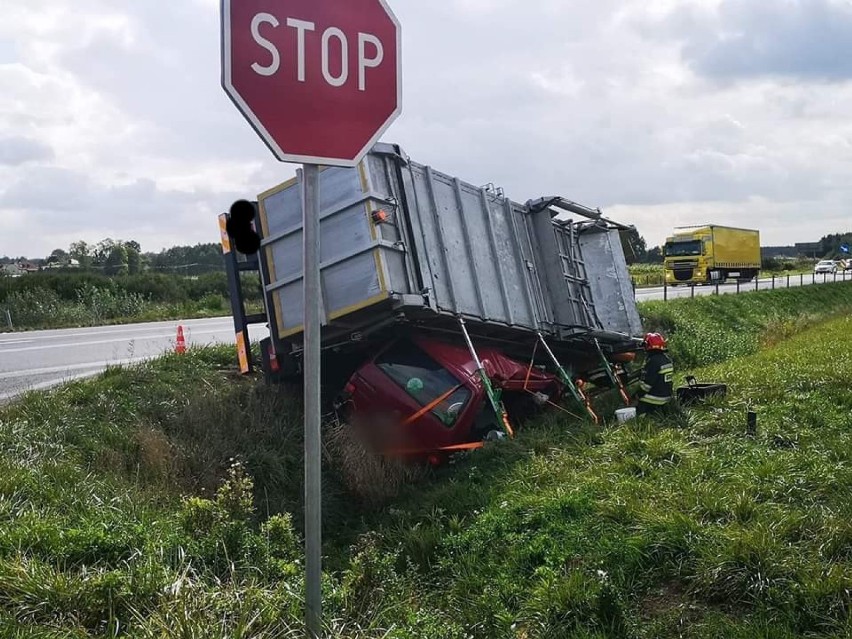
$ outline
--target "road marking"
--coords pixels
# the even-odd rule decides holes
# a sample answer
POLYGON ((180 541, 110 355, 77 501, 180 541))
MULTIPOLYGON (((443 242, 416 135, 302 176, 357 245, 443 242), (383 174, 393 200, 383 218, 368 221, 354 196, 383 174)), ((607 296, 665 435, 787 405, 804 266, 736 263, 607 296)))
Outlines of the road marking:
MULTIPOLYGON (((161 326, 163 330, 175 331, 179 324, 192 331, 193 325, 202 321, 206 324, 214 321, 223 323, 223 330, 232 330, 234 321, 230 318, 210 318, 206 320, 193 320, 189 322, 161 322, 137 325, 121 325, 98 327, 92 327, 88 329, 54 329, 42 331, 23 331, 11 335, 32 336, 40 340, 95 336, 100 335, 115 335, 123 333, 133 333, 154 330, 161 326)), ((0 343, 3 343, 2 337, 0 343)))
POLYGON ((18 339, 16 340, 0 340, 0 345, 10 344, 31 343, 36 340, 24 340, 18 339))
MULTIPOLYGON (((0 353, 5 354, 18 353, 43 350, 73 348, 116 343, 124 343, 130 345, 131 342, 147 340, 174 339, 170 334, 159 334, 157 335, 148 335, 129 338, 120 338, 105 340, 100 340, 82 341, 78 343, 67 343, 38 346, 10 349, 4 349, 0 348, 0 353)), ((188 337, 187 341, 191 343, 193 335, 211 335, 223 333, 221 330, 209 330, 207 331, 187 331, 188 337)))

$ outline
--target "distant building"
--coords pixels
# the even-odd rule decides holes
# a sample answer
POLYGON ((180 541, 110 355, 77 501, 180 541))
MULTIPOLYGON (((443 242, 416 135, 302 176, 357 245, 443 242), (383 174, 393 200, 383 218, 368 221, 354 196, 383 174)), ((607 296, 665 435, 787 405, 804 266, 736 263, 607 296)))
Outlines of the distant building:
POLYGON ((822 246, 821 242, 811 242, 807 243, 798 243, 794 245, 799 255, 804 257, 817 258, 819 253, 821 252, 822 246))
POLYGON ((7 264, 0 265, 0 274, 11 277, 17 277, 25 273, 19 267, 19 265, 15 263, 7 264))
POLYGON ((778 246, 774 247, 761 247, 761 254, 763 259, 795 259, 799 254, 795 246, 778 246))
POLYGON ((26 274, 40 271, 39 270, 39 266, 33 262, 27 261, 21 261, 17 263, 7 264, 0 266, 0 271, 5 275, 13 277, 19 277, 26 274))
POLYGON ((80 268, 80 264, 78 260, 71 258, 66 257, 56 260, 50 261, 44 265, 43 269, 71 269, 80 268))

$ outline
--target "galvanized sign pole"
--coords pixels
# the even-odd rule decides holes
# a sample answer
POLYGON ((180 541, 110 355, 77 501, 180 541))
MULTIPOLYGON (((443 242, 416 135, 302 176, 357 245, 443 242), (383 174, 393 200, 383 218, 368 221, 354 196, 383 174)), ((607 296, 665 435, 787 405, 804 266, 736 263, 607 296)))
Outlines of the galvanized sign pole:
POLYGON ((310 639, 318 639, 321 635, 322 604, 321 581, 322 570, 321 557, 321 377, 321 316, 320 255, 319 166, 314 164, 304 164, 302 179, 303 188, 304 330, 304 350, 303 355, 304 377, 305 495, 306 614, 307 633, 310 639))
POLYGON ((321 638, 321 439, 320 346, 323 309, 320 276, 319 166, 355 167, 401 112, 401 27, 385 0, 221 0, 222 34, 222 87, 279 161, 302 164, 304 329, 303 357, 305 420, 305 472, 306 628, 309 639, 321 638))

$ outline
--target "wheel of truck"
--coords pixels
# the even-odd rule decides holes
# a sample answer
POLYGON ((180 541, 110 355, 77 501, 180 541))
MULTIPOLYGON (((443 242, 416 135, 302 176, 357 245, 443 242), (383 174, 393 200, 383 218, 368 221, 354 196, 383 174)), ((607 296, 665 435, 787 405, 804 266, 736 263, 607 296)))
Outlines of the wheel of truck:
POLYGON ((748 283, 753 281, 757 276, 757 271, 743 271, 738 279, 739 283, 748 283))

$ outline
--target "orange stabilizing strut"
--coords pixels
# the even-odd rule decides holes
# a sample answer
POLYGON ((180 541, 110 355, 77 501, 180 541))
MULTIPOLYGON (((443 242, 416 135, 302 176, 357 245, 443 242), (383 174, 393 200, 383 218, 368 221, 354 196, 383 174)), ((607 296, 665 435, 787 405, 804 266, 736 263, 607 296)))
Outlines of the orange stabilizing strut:
POLYGON ((628 407, 631 404, 629 395, 619 375, 615 373, 609 361, 606 357, 600 345, 599 341, 595 338, 595 344, 605 370, 614 388, 617 388, 624 404, 628 407))

